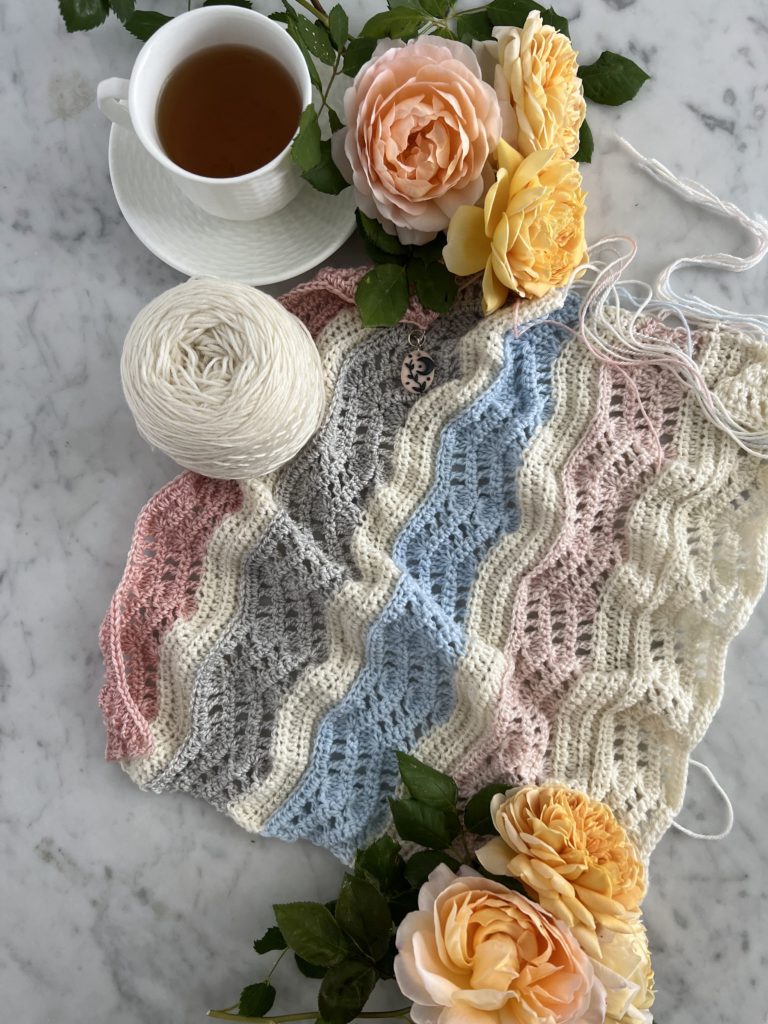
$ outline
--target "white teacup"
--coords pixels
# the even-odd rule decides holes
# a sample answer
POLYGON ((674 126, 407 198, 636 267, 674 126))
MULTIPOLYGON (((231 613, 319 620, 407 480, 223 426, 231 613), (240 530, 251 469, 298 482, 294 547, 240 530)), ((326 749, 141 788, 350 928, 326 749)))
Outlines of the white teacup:
POLYGON ((146 43, 138 54, 129 80, 113 78, 102 81, 97 90, 97 107, 115 124, 132 129, 147 152, 172 175, 175 182, 191 201, 210 214, 230 220, 250 220, 264 217, 281 209, 293 199, 301 186, 301 177, 290 156, 290 144, 269 163, 247 174, 230 178, 214 178, 197 175, 182 168, 168 158, 159 141, 156 122, 157 106, 161 91, 170 74, 184 60, 199 50, 222 44, 248 45, 268 53, 283 64, 300 91, 302 109, 312 101, 311 82, 301 51, 282 26, 247 8, 212 5, 181 14, 161 27, 146 43))

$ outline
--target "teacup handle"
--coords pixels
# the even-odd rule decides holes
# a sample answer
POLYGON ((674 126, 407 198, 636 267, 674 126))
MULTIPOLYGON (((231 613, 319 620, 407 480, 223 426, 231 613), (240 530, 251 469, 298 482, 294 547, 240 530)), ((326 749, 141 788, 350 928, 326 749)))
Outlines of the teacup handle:
POLYGON ((97 105, 99 110, 112 122, 122 127, 133 128, 128 105, 128 98, 129 80, 115 77, 101 81, 97 88, 97 105))

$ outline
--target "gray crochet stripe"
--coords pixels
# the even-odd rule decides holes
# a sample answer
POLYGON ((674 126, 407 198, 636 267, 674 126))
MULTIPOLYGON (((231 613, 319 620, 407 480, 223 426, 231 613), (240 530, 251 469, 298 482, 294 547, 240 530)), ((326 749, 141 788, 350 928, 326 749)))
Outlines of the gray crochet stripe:
POLYGON ((255 543, 245 562, 237 611, 223 635, 202 663, 195 680, 189 736, 168 767, 149 785, 155 791, 179 789, 203 798, 221 808, 242 795, 270 771, 272 764, 271 744, 275 713, 304 671, 328 658, 326 606, 345 580, 357 576, 350 550, 353 532, 360 522, 372 492, 389 478, 395 441, 416 398, 405 391, 399 378, 403 358, 412 347, 426 348, 437 363, 436 387, 456 378, 460 371, 458 353, 463 336, 477 323, 477 314, 464 309, 437 322, 422 342, 411 341, 407 327, 371 332, 345 359, 324 424, 314 438, 278 476, 274 493, 283 510, 255 543))

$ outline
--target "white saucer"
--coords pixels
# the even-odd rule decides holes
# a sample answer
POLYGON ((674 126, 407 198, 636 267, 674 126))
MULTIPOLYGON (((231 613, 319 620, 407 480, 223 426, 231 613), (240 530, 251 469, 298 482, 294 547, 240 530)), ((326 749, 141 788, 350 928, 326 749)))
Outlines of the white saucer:
POLYGON ((313 268, 331 255, 348 239, 355 227, 355 200, 353 188, 346 189, 338 196, 324 195, 306 184, 288 206, 267 218, 246 222, 229 221, 209 215, 190 202, 176 186, 168 172, 150 157, 130 130, 112 125, 109 147, 109 168, 115 196, 125 219, 140 241, 163 262, 189 276, 216 276, 255 285, 265 285, 287 280, 313 268))

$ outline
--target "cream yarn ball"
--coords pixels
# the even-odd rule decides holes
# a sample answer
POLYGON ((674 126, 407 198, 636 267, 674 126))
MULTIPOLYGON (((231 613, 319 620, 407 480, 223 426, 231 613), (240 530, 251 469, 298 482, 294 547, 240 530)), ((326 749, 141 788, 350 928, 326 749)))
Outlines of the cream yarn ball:
POLYGON ((183 466, 206 476, 227 479, 247 479, 264 475, 291 459, 307 442, 319 425, 324 405, 324 386, 321 361, 313 340, 303 323, 267 294, 245 284, 201 277, 164 292, 137 315, 125 339, 121 365, 123 391, 141 436, 183 466))

